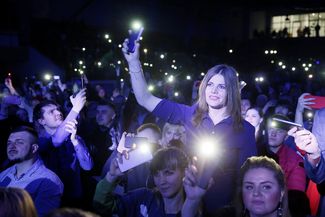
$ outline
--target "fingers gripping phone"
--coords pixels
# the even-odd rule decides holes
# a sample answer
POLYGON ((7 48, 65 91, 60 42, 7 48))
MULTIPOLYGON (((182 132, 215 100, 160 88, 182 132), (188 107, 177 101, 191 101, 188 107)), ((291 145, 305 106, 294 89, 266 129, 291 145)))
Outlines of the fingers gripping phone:
POLYGON ((134 53, 135 49, 135 45, 136 41, 138 41, 140 38, 144 29, 145 28, 141 27, 137 30, 132 30, 132 31, 129 36, 128 41, 129 41, 128 44, 128 52, 133 53, 134 53))
POLYGON ((118 165, 122 173, 137 166, 151 160, 153 158, 152 153, 152 151, 149 143, 148 142, 147 138, 141 137, 135 137, 127 136, 125 139, 125 148, 129 148, 130 150, 128 153, 129 158, 127 159, 126 160, 123 156, 123 161, 121 164, 118 160, 118 165))

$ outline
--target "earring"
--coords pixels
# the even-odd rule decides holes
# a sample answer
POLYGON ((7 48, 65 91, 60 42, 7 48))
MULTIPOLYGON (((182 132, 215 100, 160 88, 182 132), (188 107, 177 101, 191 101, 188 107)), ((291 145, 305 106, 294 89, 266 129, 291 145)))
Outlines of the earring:
POLYGON ((283 215, 282 201, 282 199, 279 204, 279 206, 277 210, 277 215, 278 217, 282 217, 283 215))

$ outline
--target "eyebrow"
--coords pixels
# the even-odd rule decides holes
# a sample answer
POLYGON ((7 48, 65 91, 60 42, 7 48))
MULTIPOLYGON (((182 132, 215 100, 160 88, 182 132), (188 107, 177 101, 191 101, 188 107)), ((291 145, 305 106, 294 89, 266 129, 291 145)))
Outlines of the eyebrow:
MULTIPOLYGON (((274 182, 270 181, 264 181, 260 183, 258 184, 274 184, 274 182)), ((243 184, 255 184, 255 182, 248 181, 244 181, 243 184)))

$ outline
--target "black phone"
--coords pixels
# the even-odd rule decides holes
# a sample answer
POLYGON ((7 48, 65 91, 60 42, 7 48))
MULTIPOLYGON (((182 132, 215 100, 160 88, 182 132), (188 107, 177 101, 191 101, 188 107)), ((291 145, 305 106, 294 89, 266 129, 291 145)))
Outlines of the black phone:
POLYGON ((125 138, 125 142, 124 147, 126 148, 130 148, 134 149, 138 146, 142 144, 148 143, 148 139, 145 137, 140 137, 126 136, 125 138))
POLYGON ((132 30, 132 32, 130 34, 128 40, 129 38, 128 47, 128 51, 129 53, 133 53, 135 50, 135 42, 139 40, 141 36, 144 29, 145 28, 141 27, 137 30, 132 30))

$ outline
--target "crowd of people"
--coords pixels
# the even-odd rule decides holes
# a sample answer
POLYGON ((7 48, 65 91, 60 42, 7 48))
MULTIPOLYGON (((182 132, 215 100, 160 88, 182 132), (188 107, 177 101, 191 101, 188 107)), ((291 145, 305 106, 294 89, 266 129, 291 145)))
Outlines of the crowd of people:
POLYGON ((135 43, 135 52, 128 52, 128 38, 123 43, 122 51, 127 62, 132 91, 126 96, 117 86, 110 96, 101 85, 94 86, 84 75, 85 87, 77 83, 70 85, 58 79, 45 86, 41 81, 26 82, 19 87, 15 87, 13 78, 6 78, 2 90, 0 117, 1 139, 0 160, 0 216, 157 216, 242 216, 286 217, 321 216, 325 211, 322 187, 325 179, 324 160, 324 109, 313 110, 313 98, 306 98, 306 87, 287 81, 276 87, 270 85, 267 89, 252 85, 241 86, 235 68, 224 64, 216 65, 208 70, 197 89, 197 81, 192 84, 196 100, 191 106, 166 98, 160 98, 150 93, 139 56, 140 43, 135 43), (122 173, 120 165, 132 159, 132 152, 139 147, 127 146, 128 137, 143 138, 150 144, 152 159, 122 173), (211 142, 213 148, 209 147, 207 139, 211 142), (292 127, 292 120, 297 124, 292 127))

